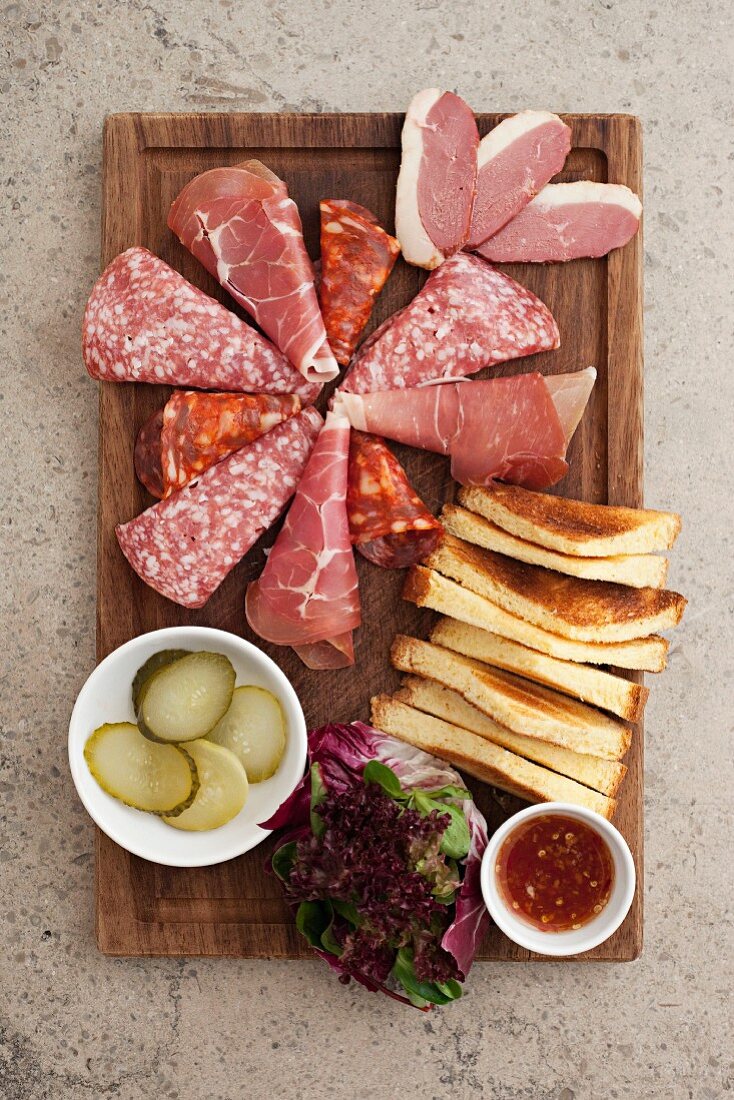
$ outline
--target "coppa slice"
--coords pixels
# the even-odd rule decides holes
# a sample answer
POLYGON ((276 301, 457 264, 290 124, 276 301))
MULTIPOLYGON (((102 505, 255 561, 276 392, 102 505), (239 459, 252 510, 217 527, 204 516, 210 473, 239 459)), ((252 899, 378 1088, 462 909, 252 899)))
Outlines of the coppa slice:
POLYGON ((181 275, 143 247, 134 247, 116 257, 93 287, 83 318, 82 348, 86 368, 92 377, 103 381, 160 383, 184 387, 270 393, 298 393, 306 403, 313 400, 321 387, 305 380, 276 347, 228 310, 188 282, 181 275))
POLYGON ((419 562, 439 544, 443 527, 416 494, 409 482, 403 468, 382 439, 353 430, 350 439, 347 509, 352 543, 367 560, 385 568, 404 568, 419 562))
POLYGON ((301 410, 301 399, 295 395, 245 395, 221 393, 200 393, 193 391, 175 391, 165 406, 160 440, 164 498, 188 484, 196 477, 235 451, 259 438, 301 410))
POLYGON ((477 249, 486 259, 500 263, 525 262, 555 262, 587 257, 600 257, 626 244, 638 230, 643 207, 638 197, 626 186, 581 181, 567 184, 549 184, 507 225, 477 249))
POLYGON ((321 275, 318 294, 329 343, 338 363, 345 365, 350 361, 362 332, 368 322, 376 299, 390 274, 400 250, 399 242, 383 230, 372 213, 360 205, 347 200, 325 199, 320 202, 321 226, 321 275))
POLYGON ((309 646, 318 643, 314 656, 318 668, 338 668, 354 662, 349 643, 342 636, 359 626, 361 620, 357 578, 348 525, 346 505, 349 435, 349 423, 343 418, 330 413, 316 443, 283 526, 269 555, 261 577, 247 586, 246 614, 249 625, 259 636, 275 644, 294 646, 305 663, 309 664, 309 646), (330 655, 323 644, 335 638, 330 655))
POLYGON ((547 379, 536 373, 507 378, 445 384, 407 390, 365 394, 337 393, 333 408, 345 415, 355 429, 382 435, 402 443, 451 456, 452 476, 464 485, 485 485, 497 477, 533 488, 548 488, 566 474, 565 452, 592 388, 596 373, 593 369, 547 379), (556 408, 553 388, 557 387, 564 395, 560 411, 556 408), (570 400, 571 387, 566 379, 576 379, 577 400, 570 400))
POLYGON ((475 249, 515 217, 563 166, 571 147, 571 131, 557 115, 544 111, 527 110, 502 121, 481 140, 477 157, 477 187, 467 248, 475 249))
POLYGON ((342 387, 347 392, 358 393, 409 388, 430 381, 455 379, 475 373, 486 366, 557 348, 560 343, 558 328, 548 308, 532 293, 476 256, 460 253, 450 258, 431 276, 410 304, 385 322, 360 349, 342 387))
POLYGON ((415 96, 408 108, 402 132, 402 157, 396 196, 396 230, 406 262, 430 269, 435 268, 448 256, 462 248, 468 237, 476 186, 478 133, 472 109, 456 94, 427 88, 415 96))
POLYGON ((328 343, 314 285, 314 272, 303 241, 301 222, 297 207, 289 197, 285 183, 255 159, 233 167, 213 169, 192 179, 172 204, 168 226, 221 284, 250 314, 308 382, 326 383, 338 375, 339 369, 328 343))
POLYGON ((115 528, 122 552, 143 581, 165 597, 185 607, 196 608, 203 606, 225 577, 279 515, 298 484, 323 420, 314 408, 308 408, 205 472, 198 480, 167 499, 156 504, 131 521, 115 528))

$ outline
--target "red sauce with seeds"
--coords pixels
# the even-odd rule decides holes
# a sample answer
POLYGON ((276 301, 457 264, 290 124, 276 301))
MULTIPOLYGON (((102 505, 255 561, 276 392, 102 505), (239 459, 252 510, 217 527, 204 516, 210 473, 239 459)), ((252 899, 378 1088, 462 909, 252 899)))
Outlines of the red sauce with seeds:
POLYGON ((496 870, 499 889, 510 909, 529 924, 543 931, 559 932, 580 928, 595 918, 608 902, 614 881, 614 864, 608 847, 601 835, 583 821, 560 814, 546 814, 525 820, 507 835, 498 852, 496 870))

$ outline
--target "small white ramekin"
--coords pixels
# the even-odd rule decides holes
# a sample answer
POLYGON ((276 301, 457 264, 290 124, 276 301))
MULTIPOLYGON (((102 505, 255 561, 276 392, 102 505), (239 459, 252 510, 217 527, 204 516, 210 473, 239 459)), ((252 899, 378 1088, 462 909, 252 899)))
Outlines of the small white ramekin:
POLYGON ((612 824, 595 812, 569 803, 549 802, 531 806, 510 817, 490 838, 484 854, 481 869, 481 887, 485 903, 494 922, 508 938, 520 946, 538 954, 559 957, 576 955, 594 948, 609 938, 619 927, 628 913, 634 896, 636 881, 635 865, 627 843, 621 834, 612 824), (500 848, 510 832, 529 818, 549 814, 558 814, 583 821, 603 837, 608 845, 614 863, 614 881, 609 901, 600 913, 580 929, 561 932, 541 931, 517 916, 504 899, 497 882, 496 865, 500 848))

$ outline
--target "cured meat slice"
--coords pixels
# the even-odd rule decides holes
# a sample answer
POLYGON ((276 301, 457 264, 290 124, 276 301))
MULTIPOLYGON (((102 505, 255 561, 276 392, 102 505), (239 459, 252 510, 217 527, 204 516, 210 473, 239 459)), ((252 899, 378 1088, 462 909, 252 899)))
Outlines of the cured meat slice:
POLYGON ((333 669, 347 667, 355 663, 353 634, 351 630, 323 641, 294 646, 294 650, 306 666, 313 670, 333 669))
POLYGON ((307 380, 324 384, 336 377, 340 371, 329 346, 315 290, 313 267, 305 249, 298 209, 288 194, 285 183, 258 161, 249 161, 237 166, 213 169, 191 179, 173 203, 168 218, 169 227, 206 268, 251 316, 307 380))
POLYGON ((249 625, 259 636, 274 644, 293 646, 306 662, 313 644, 330 641, 334 651, 330 664, 323 644, 313 651, 319 667, 341 667, 350 662, 351 643, 342 636, 359 626, 361 618, 356 570, 349 532, 346 504, 350 424, 344 417, 330 413, 316 443, 283 526, 270 553, 261 577, 247 587, 246 614, 249 625))
POLYGON ((429 270, 439 266, 445 258, 462 248, 469 234, 476 183, 479 137, 472 109, 456 94, 428 88, 418 93, 409 105, 402 132, 402 157, 396 192, 396 232, 406 261, 429 270))
POLYGON ((321 276, 319 284, 319 298, 329 343, 338 363, 345 365, 350 361, 360 336, 370 317, 374 303, 389 276, 400 250, 398 242, 380 227, 374 215, 363 207, 346 200, 325 199, 320 202, 321 226, 321 276))
POLYGON ((385 568, 405 568, 418 563, 436 548, 441 538, 443 528, 414 491, 402 466, 383 440, 376 436, 353 430, 350 441, 347 507, 352 544, 368 561, 385 568))
POLYGON ((473 250, 496 233, 523 209, 563 166, 571 147, 571 131, 557 115, 544 111, 527 110, 502 121, 480 141, 477 157, 478 174, 471 227, 466 247, 473 250))
POLYGON ((475 373, 486 366, 557 348, 560 342, 557 325, 548 308, 532 293, 476 256, 458 253, 445 261, 430 277, 410 304, 382 325, 360 349, 342 387, 347 392, 361 393, 413 387, 430 381, 454 379, 475 373))
POLYGON ((201 608, 231 570, 276 519, 297 486, 322 423, 320 415, 311 406, 205 472, 195 482, 116 529, 117 540, 130 565, 146 584, 173 602, 189 608, 201 608))
POLYGON ((407 390, 360 395, 337 393, 333 410, 347 417, 353 428, 385 436, 396 441, 450 456, 452 476, 464 485, 486 485, 496 478, 535 489, 545 489, 559 481, 567 471, 565 453, 594 383, 597 371, 590 369, 547 380, 537 373, 480 381, 449 383, 407 390), (559 395, 556 408, 554 393, 559 395))
POLYGON ((181 387, 251 392, 298 393, 306 403, 315 399, 320 387, 306 381, 273 344, 146 249, 135 246, 114 258, 93 288, 84 314, 82 343, 85 366, 92 377, 103 381, 163 383, 181 387))
POLYGON ((580 181, 575 183, 549 184, 510 222, 498 233, 479 247, 478 252, 487 259, 497 262, 557 262, 589 257, 600 257, 626 244, 638 231, 642 210, 640 199, 627 186, 580 181))
POLYGON ((156 410, 140 429, 136 441, 134 449, 134 465, 137 478, 151 494, 159 499, 163 497, 164 493, 163 474, 161 456, 161 432, 163 425, 163 408, 156 410))
POLYGON ((188 484, 196 477, 235 451, 252 442, 301 410, 301 399, 294 395, 247 395, 220 393, 202 393, 194 391, 175 391, 164 408, 160 444, 164 498, 188 484))

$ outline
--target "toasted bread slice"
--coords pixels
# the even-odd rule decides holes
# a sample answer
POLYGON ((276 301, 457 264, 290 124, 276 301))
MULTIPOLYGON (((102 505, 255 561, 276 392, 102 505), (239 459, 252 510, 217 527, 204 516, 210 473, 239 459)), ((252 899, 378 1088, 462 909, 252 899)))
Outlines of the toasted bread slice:
POLYGON ((560 746, 518 734, 500 725, 466 701, 458 694, 434 681, 406 676, 401 688, 393 695, 394 699, 472 732, 521 756, 577 781, 609 797, 615 796, 628 768, 622 763, 575 752, 560 746))
POLYGON ((631 641, 615 643, 595 643, 574 641, 542 629, 510 614, 493 602, 433 570, 418 565, 408 572, 402 596, 412 602, 516 641, 528 647, 563 660, 655 672, 665 669, 668 641, 657 635, 631 641))
POLYGON ((616 807, 616 801, 574 781, 527 760, 467 730, 431 716, 382 694, 371 700, 371 721, 374 726, 448 762, 483 781, 531 802, 564 801, 587 807, 610 819, 616 807))
POLYGON ((642 554, 671 549, 681 529, 681 518, 678 514, 606 505, 596 505, 497 483, 489 488, 462 488, 458 495, 459 502, 465 507, 482 515, 515 536, 562 553, 590 557, 606 557, 627 554, 642 554))
POLYGON ((649 693, 647 688, 596 668, 554 658, 482 629, 462 623, 452 618, 442 618, 430 634, 431 641, 462 655, 508 671, 553 688, 582 701, 602 708, 630 722, 636 722, 641 718, 649 693))
POLYGON ((684 596, 668 590, 647 588, 637 589, 621 585, 570 577, 474 546, 447 534, 440 546, 425 558, 425 564, 495 602, 510 613, 544 629, 578 641, 607 642, 632 640, 674 627, 679 622, 686 604, 684 596))
POLYGON ((453 504, 446 504, 441 516, 445 529, 455 536, 483 548, 498 552, 521 561, 569 575, 588 579, 613 582, 639 588, 646 587, 663 588, 668 569, 668 559, 653 554, 631 555, 620 555, 613 557, 580 557, 553 551, 516 537, 482 516, 453 504))
POLYGON ((398 670, 434 680, 455 691, 485 714, 517 733, 547 741, 573 750, 608 759, 619 759, 627 752, 631 741, 631 731, 623 723, 591 707, 531 682, 456 654, 440 646, 403 635, 397 635, 391 649, 391 661, 398 670))

